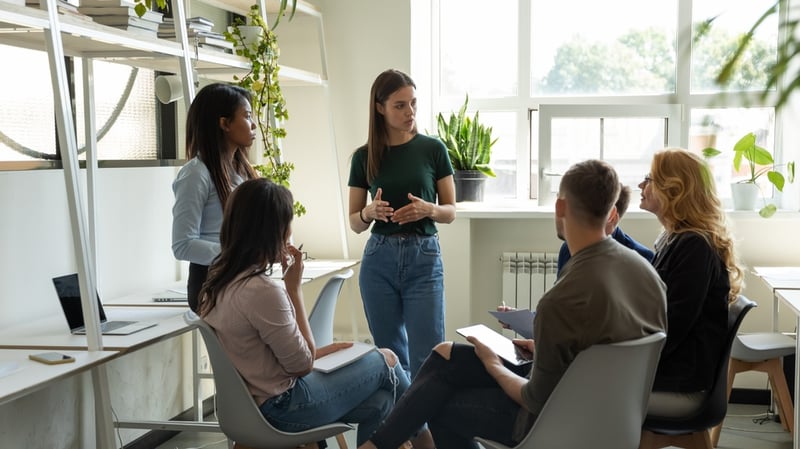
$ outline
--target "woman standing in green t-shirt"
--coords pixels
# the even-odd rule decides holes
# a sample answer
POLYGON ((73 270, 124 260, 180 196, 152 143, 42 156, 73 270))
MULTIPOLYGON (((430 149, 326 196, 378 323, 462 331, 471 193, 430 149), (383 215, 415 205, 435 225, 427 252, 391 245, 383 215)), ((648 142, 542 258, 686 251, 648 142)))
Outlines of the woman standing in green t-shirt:
POLYGON ((453 172, 444 144, 439 140, 418 133, 415 120, 416 106, 415 84, 409 76, 399 71, 391 69, 383 72, 375 80, 371 88, 369 130, 367 143, 355 151, 352 158, 349 180, 349 223, 356 234, 367 230, 373 222, 372 233, 365 247, 359 277, 359 285, 368 323, 376 345, 389 348, 397 354, 403 367, 413 376, 434 346, 444 340, 444 300, 443 269, 436 223, 451 223, 456 217, 453 172), (368 203, 368 191, 373 201, 368 203))

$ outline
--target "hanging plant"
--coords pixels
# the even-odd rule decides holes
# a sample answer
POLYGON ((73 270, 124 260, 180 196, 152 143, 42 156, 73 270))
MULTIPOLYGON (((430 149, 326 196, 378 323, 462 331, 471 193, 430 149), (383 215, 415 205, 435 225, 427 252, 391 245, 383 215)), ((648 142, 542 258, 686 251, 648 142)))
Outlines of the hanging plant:
MULTIPOLYGON (((267 25, 257 4, 253 4, 245 19, 237 18, 224 34, 227 41, 234 43, 236 54, 248 60, 250 64, 250 70, 243 76, 234 76, 234 80, 243 88, 251 92, 252 98, 252 108, 260 134, 260 138, 263 148, 264 163, 254 167, 261 175, 276 183, 290 188, 289 179, 295 165, 283 160, 280 145, 281 139, 285 138, 286 131, 282 124, 289 116, 279 82, 279 66, 278 61, 280 52, 275 34, 267 25)), ((295 201, 295 214, 299 216, 306 212, 305 206, 295 201)))

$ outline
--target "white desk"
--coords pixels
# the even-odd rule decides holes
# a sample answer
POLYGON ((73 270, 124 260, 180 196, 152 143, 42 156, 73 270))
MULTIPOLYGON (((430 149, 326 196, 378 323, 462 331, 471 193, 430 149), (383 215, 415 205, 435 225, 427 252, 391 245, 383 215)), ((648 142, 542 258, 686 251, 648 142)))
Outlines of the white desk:
MULTIPOLYGON (((795 289, 793 290, 777 290, 776 295, 796 316, 796 324, 800 330, 800 290, 795 289)), ((793 449, 800 449, 800 420, 800 408, 795 403, 794 412, 794 427, 795 431, 793 437, 793 449)), ((797 392, 800 392, 800 375, 800 357, 795 356, 795 367, 794 384, 795 398, 797 398, 797 392)), ((800 333, 795 335, 796 343, 795 354, 800 354, 800 333)))
POLYGON ((28 355, 43 351, 27 349, 1 349, 0 354, 0 367, 2 367, 2 374, 0 374, 0 405, 12 401, 44 387, 51 382, 59 380, 89 369, 99 364, 116 357, 119 353, 115 351, 60 351, 75 357, 75 362, 53 365, 48 365, 33 361, 28 359, 28 355))
MULTIPOLYGON (((157 322, 156 326, 129 335, 121 336, 103 335, 103 349, 126 353, 178 335, 191 329, 182 319, 183 310, 175 308, 133 307, 109 307, 104 310, 109 321, 118 320, 150 321, 157 322)), ((59 314, 8 327, 0 331, 0 348, 13 349, 81 350, 88 348, 86 335, 71 335, 63 314, 59 314)))
MULTIPOLYGON (((186 281, 182 280, 166 285, 162 288, 137 293, 105 301, 103 306, 114 307, 118 306, 129 307, 168 307, 186 309, 188 308, 188 302, 184 301, 170 302, 154 302, 153 297, 168 290, 186 291, 186 281)), ((303 285, 309 283, 319 278, 336 273, 355 266, 361 261, 357 260, 319 260, 315 259, 304 261, 304 271, 302 281, 303 285)), ((273 271, 273 279, 281 279, 280 267, 279 269, 273 271)))
POLYGON ((772 290, 774 299, 773 301, 772 322, 773 332, 778 332, 778 316, 779 312, 778 308, 779 304, 778 295, 778 290, 800 290, 800 267, 754 267, 754 273, 772 290))

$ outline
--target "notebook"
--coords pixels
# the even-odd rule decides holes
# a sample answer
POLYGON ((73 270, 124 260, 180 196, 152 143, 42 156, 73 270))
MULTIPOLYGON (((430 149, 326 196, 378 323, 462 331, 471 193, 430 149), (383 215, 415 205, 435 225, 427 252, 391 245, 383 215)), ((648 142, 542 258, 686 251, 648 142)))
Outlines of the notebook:
MULTIPOLYGON (((86 333, 82 309, 78 276, 77 274, 71 274, 53 278, 53 282, 66 319, 72 334, 78 335, 82 335, 86 333)), ((128 335, 156 325, 156 323, 129 321, 109 321, 108 322, 98 294, 97 299, 101 325, 101 332, 105 335, 128 335)))
POLYGON ((482 343, 489 347, 498 355, 505 360, 517 366, 524 365, 532 362, 531 354, 515 345, 512 341, 503 335, 482 324, 475 325, 457 329, 456 332, 465 337, 474 336, 482 343))
POLYGON ((356 341, 351 347, 340 350, 315 360, 313 366, 314 370, 320 371, 324 373, 328 373, 347 365, 359 359, 376 348, 374 345, 356 341))

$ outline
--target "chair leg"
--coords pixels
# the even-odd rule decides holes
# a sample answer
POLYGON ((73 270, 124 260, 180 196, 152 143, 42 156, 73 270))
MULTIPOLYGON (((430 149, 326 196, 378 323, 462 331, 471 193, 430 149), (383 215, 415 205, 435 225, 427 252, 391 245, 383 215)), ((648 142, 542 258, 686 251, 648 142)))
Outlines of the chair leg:
POLYGON ((641 434, 640 440, 639 449, 659 449, 666 446, 659 446, 660 438, 665 436, 657 434, 647 430, 643 430, 641 434))
POLYGON ((783 371, 779 359, 775 358, 764 362, 764 366, 765 370, 768 374, 773 393, 777 397, 778 411, 784 428, 793 434, 794 430, 794 408, 783 371))
MULTIPOLYGON (((732 390, 732 386, 734 381, 735 375, 739 372, 747 369, 746 363, 739 360, 731 358, 729 361, 728 372, 727 396, 729 401, 732 390)), ((710 429, 710 436, 712 447, 717 447, 719 440, 723 423, 721 422, 720 424, 710 429)))
POLYGON ((340 449, 348 449, 348 446, 345 437, 344 432, 343 432, 335 436, 337 442, 340 449))

